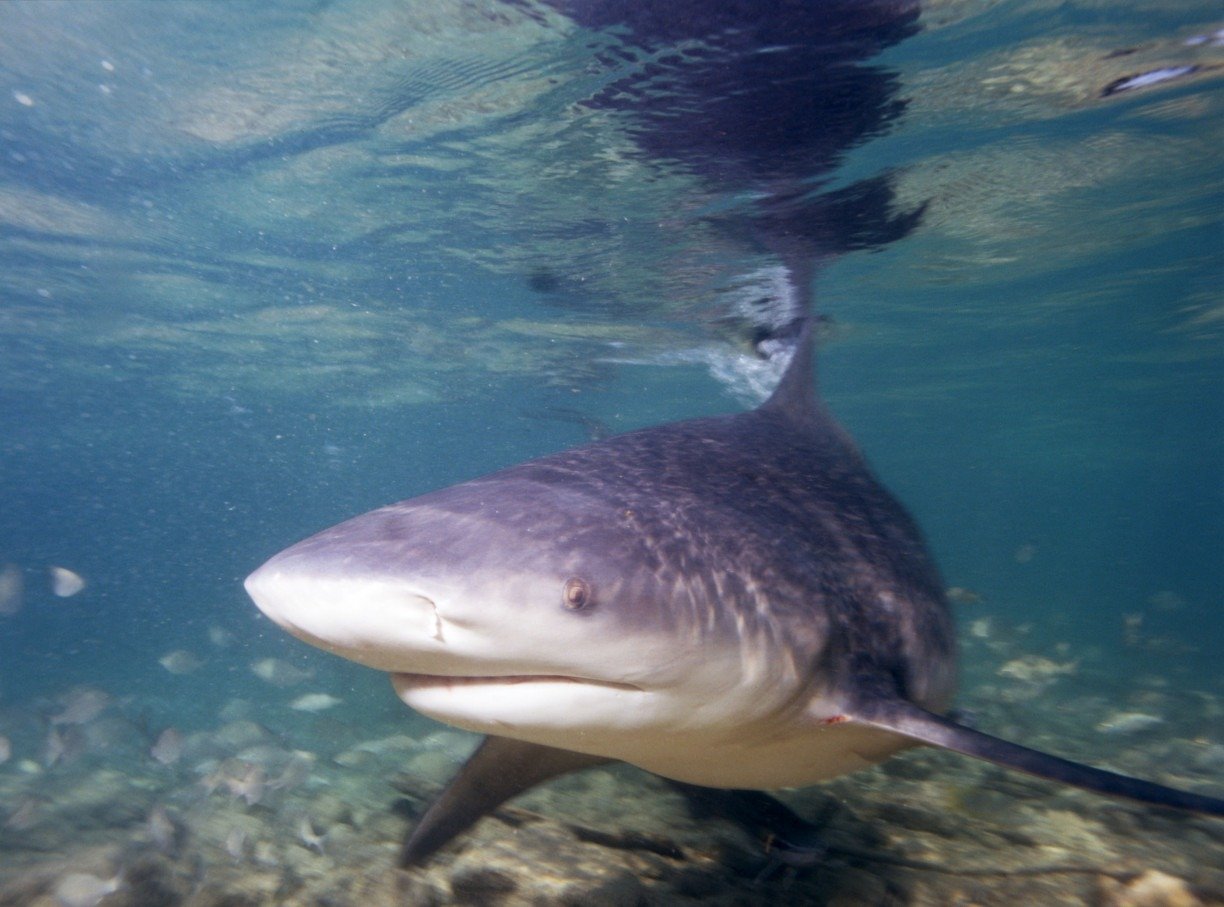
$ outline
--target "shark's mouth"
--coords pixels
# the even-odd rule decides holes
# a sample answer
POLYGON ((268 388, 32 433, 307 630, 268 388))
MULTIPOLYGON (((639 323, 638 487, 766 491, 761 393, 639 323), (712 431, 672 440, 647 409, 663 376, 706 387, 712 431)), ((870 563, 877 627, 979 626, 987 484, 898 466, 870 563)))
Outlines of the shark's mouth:
POLYGON ((509 686, 525 684, 542 684, 567 683, 588 686, 598 686, 634 692, 643 692, 642 688, 628 683, 573 676, 541 674, 503 675, 443 675, 400 673, 392 673, 391 678, 396 689, 451 688, 465 686, 509 686))

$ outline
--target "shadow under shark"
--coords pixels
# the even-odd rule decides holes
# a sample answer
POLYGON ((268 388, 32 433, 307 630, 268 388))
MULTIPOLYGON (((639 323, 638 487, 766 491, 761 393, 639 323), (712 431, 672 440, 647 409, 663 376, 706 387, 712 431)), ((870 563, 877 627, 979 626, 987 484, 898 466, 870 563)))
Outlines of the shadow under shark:
POLYGON ((752 412, 661 425, 541 458, 351 519, 280 552, 246 579, 246 589, 263 612, 292 635, 343 657, 389 673, 400 699, 426 716, 489 736, 418 824, 402 851, 403 865, 418 864, 504 800, 559 774, 619 759, 678 782, 715 788, 760 789, 804 786, 866 767, 917 743, 941 747, 1096 792, 1214 816, 1224 815, 1224 800, 1095 769, 986 735, 940 716, 955 692, 955 643, 942 583, 911 517, 876 480, 855 444, 819 400, 812 377, 813 331, 805 320, 789 367, 772 397, 752 412))

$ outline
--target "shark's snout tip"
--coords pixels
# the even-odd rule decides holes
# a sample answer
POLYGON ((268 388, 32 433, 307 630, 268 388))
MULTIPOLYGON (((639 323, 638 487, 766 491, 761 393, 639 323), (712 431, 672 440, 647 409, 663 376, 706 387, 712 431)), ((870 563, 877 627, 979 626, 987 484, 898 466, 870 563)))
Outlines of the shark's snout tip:
POLYGON ((276 593, 277 588, 283 585, 281 571, 275 567, 269 561, 252 571, 244 580, 243 584, 245 591, 260 611, 273 620, 280 623, 275 606, 278 597, 276 593))
POLYGON ((266 578, 267 574, 266 569, 267 565, 265 564, 250 572, 243 581, 244 588, 248 595, 258 603, 258 595, 266 578))
POLYGON ((243 582, 243 586, 248 595, 254 599, 259 582, 260 572, 263 568, 258 568, 247 575, 243 582))

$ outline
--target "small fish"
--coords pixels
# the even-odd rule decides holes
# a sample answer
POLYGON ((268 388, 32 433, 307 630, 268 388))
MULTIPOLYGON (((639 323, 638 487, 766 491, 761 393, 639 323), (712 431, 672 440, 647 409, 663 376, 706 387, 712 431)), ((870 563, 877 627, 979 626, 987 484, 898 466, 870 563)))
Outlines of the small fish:
POLYGON ((211 795, 223 784, 226 776, 222 767, 216 765, 215 760, 209 760, 194 769, 201 775, 197 783, 204 788, 206 794, 211 795))
POLYGON ((251 663, 251 670, 259 678, 278 687, 287 687, 296 685, 313 678, 314 674, 313 670, 299 668, 283 660, 275 658, 265 658, 251 663))
POLYGON ((301 751, 294 751, 290 759, 278 777, 267 782, 267 787, 275 789, 289 789, 297 786, 308 780, 317 758, 313 753, 301 751))
POLYGON ((43 765, 47 768, 52 768, 63 760, 68 750, 67 742, 57 727, 53 726, 49 729, 44 743, 43 758, 43 765))
POLYGON ((1026 655, 1007 662, 997 670, 998 675, 1026 682, 1050 682, 1059 676, 1074 674, 1078 668, 1078 661, 1057 662, 1042 656, 1026 655))
POLYGON ((0 766, 8 761, 12 755, 12 748, 11 741, 6 736, 0 735, 0 766))
POLYGON ((949 601, 959 605, 974 605, 979 604, 983 601, 982 596, 970 589, 964 587, 954 586, 946 589, 946 594, 949 601))
POLYGON ((1026 564, 1031 562, 1038 552, 1037 546, 1029 542, 1018 547, 1013 554, 1014 561, 1019 564, 1026 564))
POLYGON ((1137 712, 1116 712, 1096 725, 1096 730, 1102 733, 1114 735, 1128 735, 1150 730, 1164 723, 1164 719, 1153 715, 1137 712))
POLYGON ((299 839, 307 848, 315 851, 320 854, 324 854, 325 835, 321 835, 317 833, 309 817, 303 816, 300 821, 298 827, 298 835, 299 839))
POLYGON ((9 616, 17 614, 21 609, 24 603, 24 579, 21 569, 15 564, 8 563, 0 567, 0 615, 9 616))
POLYGON ((93 720, 112 704, 113 700, 109 694, 99 689, 87 687, 78 687, 59 698, 62 708, 60 712, 50 718, 52 725, 70 725, 83 724, 93 720))
POLYGON ((210 643, 214 646, 220 648, 229 648, 235 641, 235 637, 231 632, 220 626, 216 625, 211 625, 208 629, 207 633, 210 643))
POLYGON ((1162 611, 1172 612, 1184 609, 1187 603, 1185 599, 1177 593, 1170 590, 1163 590, 1155 593, 1148 598, 1148 604, 1162 611))
POLYGON ((320 712, 342 703, 342 699, 326 693, 308 693, 297 698, 289 704, 289 708, 299 711, 308 712, 320 712))
POLYGON ((1219 47, 1224 46, 1224 29, 1218 29, 1211 33, 1199 34, 1186 39, 1183 43, 1186 46, 1199 46, 1206 45, 1212 47, 1219 47))
POLYGON ((162 805, 158 804, 151 811, 146 821, 146 827, 150 839, 158 851, 167 854, 171 854, 178 850, 182 829, 180 825, 166 810, 162 805))
POLYGON ((53 900, 61 907, 94 907, 107 896, 118 891, 121 881, 119 875, 107 880, 89 873, 70 873, 59 880, 52 890, 53 900))
POLYGON ((52 591, 57 597, 66 598, 76 595, 86 587, 86 581, 80 575, 67 568, 52 565, 49 570, 52 591))
POLYGON ((169 672, 176 675, 186 675, 196 671, 206 663, 200 658, 187 650, 179 649, 167 653, 158 659, 160 665, 169 672))
POLYGON ((42 817, 44 801, 40 798, 32 796, 26 796, 20 800, 13 811, 7 816, 3 828, 14 831, 24 831, 36 826, 42 817))
POLYGON ((1120 93, 1148 87, 1195 73, 1199 71, 1201 67, 1196 65, 1182 65, 1160 68, 1118 79, 1106 85, 1102 92, 1102 97, 1106 97, 1120 93))
POLYGON ((236 861, 245 861, 248 848, 248 838, 247 833, 243 829, 235 827, 231 829, 226 838, 225 845, 226 852, 236 861))
POLYGON ((178 762, 183 754, 183 735, 173 727, 163 730, 150 750, 150 756, 161 765, 170 766, 178 762))
POLYGON ((238 799, 242 799, 248 806, 253 806, 261 801, 265 792, 266 784, 266 773, 261 766, 246 764, 246 770, 240 775, 230 775, 224 779, 224 784, 231 795, 238 799))
POLYGON ((1140 645, 1143 639, 1142 630, 1144 619, 1144 615, 1140 613, 1128 613, 1123 616, 1123 633, 1124 643, 1128 646, 1134 647, 1140 645))
MULTIPOLYGON (((415 738, 404 734, 397 734, 392 736, 361 741, 353 747, 353 751, 369 753, 379 756, 384 756, 390 754, 405 754, 418 748, 422 743, 415 738)), ((435 735, 431 735, 425 742, 429 743, 435 735)))

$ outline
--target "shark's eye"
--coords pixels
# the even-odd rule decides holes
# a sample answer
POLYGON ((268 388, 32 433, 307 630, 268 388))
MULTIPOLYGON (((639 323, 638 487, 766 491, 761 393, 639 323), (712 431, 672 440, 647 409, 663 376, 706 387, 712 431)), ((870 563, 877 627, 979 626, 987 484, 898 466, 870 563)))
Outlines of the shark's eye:
POLYGON ((563 606, 569 610, 583 610, 591 601, 592 596, 590 584, 585 580, 579 577, 571 577, 565 583, 563 590, 563 606))

